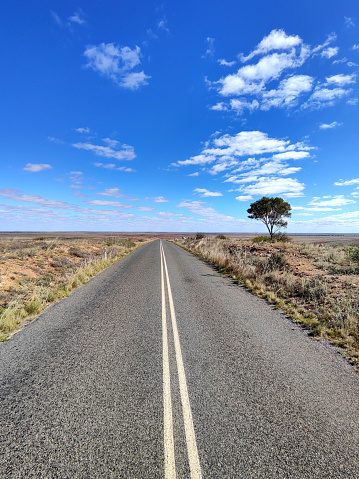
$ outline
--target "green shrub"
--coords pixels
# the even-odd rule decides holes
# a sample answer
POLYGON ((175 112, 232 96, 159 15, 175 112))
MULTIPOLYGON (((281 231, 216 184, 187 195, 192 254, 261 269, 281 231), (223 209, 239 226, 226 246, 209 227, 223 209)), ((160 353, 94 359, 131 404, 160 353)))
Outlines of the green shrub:
POLYGON ((216 239, 225 240, 228 238, 224 235, 222 234, 220 234, 216 236, 216 239))
POLYGON ((198 240, 205 238, 205 234, 203 233, 198 232, 196 235, 195 239, 198 240))
POLYGON ((258 236, 252 239, 252 241, 256 243, 267 242, 271 242, 271 240, 270 236, 261 235, 259 236, 258 236))

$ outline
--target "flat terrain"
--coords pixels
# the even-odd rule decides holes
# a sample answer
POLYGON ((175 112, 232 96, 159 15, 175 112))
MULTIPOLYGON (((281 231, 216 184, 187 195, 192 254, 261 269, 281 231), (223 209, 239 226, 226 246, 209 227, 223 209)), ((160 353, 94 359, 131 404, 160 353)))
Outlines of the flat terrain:
MULTIPOLYGON (((172 240, 176 238, 187 237, 194 237, 196 233, 176 232, 170 233, 166 232, 146 233, 138 233, 88 232, 0 232, 0 238, 26 238, 33 239, 37 237, 55 238, 67 240, 89 240, 102 241, 112 237, 126 238, 133 241, 142 240, 148 240, 159 239, 172 240)), ((337 244, 359 244, 359 234, 334 234, 302 234, 288 235, 294 243, 299 244, 307 242, 312 243, 337 244)), ((229 238, 235 240, 250 240, 262 233, 224 233, 229 238)), ((207 236, 216 236, 218 233, 212 233, 207 236)))
POLYGON ((134 251, 101 273, 62 301, 50 307, 35 321, 0 346, 0 477, 13 478, 119 478, 159 478, 176 471, 177 477, 206 478, 349 478, 359 477, 359 417, 358 413, 359 379, 350 366, 323 344, 310 340, 306 334, 280 313, 189 253, 170 243, 154 241, 134 251))

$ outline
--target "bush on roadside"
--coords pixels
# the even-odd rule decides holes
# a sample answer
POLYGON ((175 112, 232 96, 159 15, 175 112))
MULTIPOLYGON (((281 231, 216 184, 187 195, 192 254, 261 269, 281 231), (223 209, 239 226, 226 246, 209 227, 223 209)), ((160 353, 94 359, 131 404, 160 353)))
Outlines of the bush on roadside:
POLYGON ((198 240, 202 239, 206 237, 207 236, 203 233, 198 232, 196 235, 195 239, 198 240))

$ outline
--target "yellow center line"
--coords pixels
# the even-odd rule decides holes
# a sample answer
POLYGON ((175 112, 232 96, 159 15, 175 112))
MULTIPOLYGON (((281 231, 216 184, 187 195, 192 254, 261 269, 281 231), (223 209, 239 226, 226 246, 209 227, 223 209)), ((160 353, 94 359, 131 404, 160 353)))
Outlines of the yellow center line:
MULTIPOLYGON (((182 407, 185 430, 189 463, 191 475, 191 479, 201 479, 202 476, 195 434, 191 409, 188 393, 187 383, 185 373, 182 356, 178 331, 173 299, 167 265, 166 259, 163 247, 161 241, 160 245, 161 253, 161 260, 163 257, 163 262, 166 276, 167 288, 172 323, 172 327, 174 339, 175 351, 178 374, 182 407)), ((163 267, 161 271, 163 274, 163 267)))

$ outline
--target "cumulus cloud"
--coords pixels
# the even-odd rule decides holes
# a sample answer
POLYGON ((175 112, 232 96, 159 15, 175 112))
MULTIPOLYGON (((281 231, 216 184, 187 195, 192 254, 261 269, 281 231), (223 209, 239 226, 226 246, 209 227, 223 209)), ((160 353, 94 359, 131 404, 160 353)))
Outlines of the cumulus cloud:
POLYGON ((137 72, 131 71, 140 64, 141 50, 137 45, 133 50, 129 47, 120 47, 112 43, 107 44, 102 43, 97 46, 90 45, 85 49, 84 56, 88 59, 87 67, 114 81, 118 86, 129 89, 134 90, 148 84, 149 77, 143 71, 137 72))
POLYGON ((86 133, 86 134, 90 133, 90 129, 87 127, 79 127, 81 128, 76 128, 75 131, 76 131, 82 134, 82 133, 86 133))
MULTIPOLYGON (((203 166, 203 170, 212 175, 224 173, 223 182, 241 185, 238 190, 244 202, 249 198, 258 195, 268 195, 281 194, 288 197, 297 197, 302 196, 305 185, 292 176, 301 171, 301 166, 293 166, 288 162, 303 160, 308 158, 313 147, 301 142, 292 143, 287 139, 272 138, 260 131, 242 131, 233 136, 227 134, 219 136, 214 135, 205 143, 205 147, 199 155, 178 162, 172 165, 178 167, 194 164, 203 166)), ((209 196, 214 195, 207 190, 198 188, 193 192, 209 196)))
POLYGON ((164 197, 162 196, 157 196, 159 197, 154 197, 153 200, 155 203, 164 203, 170 201, 168 200, 164 197))
POLYGON ((75 23, 79 25, 84 25, 86 22, 83 17, 83 15, 81 11, 75 11, 74 14, 69 17, 68 20, 69 23, 75 23))
POLYGON ((319 125, 319 128, 324 130, 336 128, 342 125, 343 124, 336 121, 333 121, 333 122, 329 124, 323 123, 319 125))
POLYGON ((339 50, 339 47, 330 47, 328 48, 327 48, 321 52, 321 56, 326 58, 329 59, 338 54, 339 50))
POLYGON ((91 205, 102 206, 107 206, 123 208, 134 208, 134 205, 129 204, 125 204, 121 202, 116 201, 100 200, 92 200, 87 202, 87 204, 91 205))
POLYGON ((194 193, 196 193, 200 194, 201 197, 214 197, 223 196, 223 194, 219 192, 212 192, 206 189, 202 188, 195 188, 194 191, 194 193))
POLYGON ((221 66, 225 66, 230 67, 235 65, 236 63, 236 61, 230 61, 230 62, 224 59, 218 59, 218 62, 221 66))
POLYGON ((343 195, 337 195, 335 196, 314 197, 311 202, 308 203, 309 206, 331 207, 346 206, 344 205, 355 203, 355 201, 350 199, 345 198, 343 195))
POLYGON ((254 198, 250 195, 240 195, 242 196, 237 196, 235 199, 242 202, 249 201, 253 199, 254 198))
POLYGON ((39 196, 33 195, 27 195, 18 190, 6 188, 4 189, 0 189, 0 196, 14 201, 18 201, 37 204, 38 205, 49 208, 62 209, 71 210, 75 210, 78 208, 65 202, 56 200, 48 200, 39 196))
POLYGON ((241 157, 269 154, 283 154, 282 160, 287 157, 292 158, 296 155, 302 158, 308 156, 307 146, 291 144, 289 140, 279 139, 269 137, 268 134, 258 131, 242 131, 233 136, 227 134, 216 138, 212 138, 205 149, 203 149, 201 153, 186 160, 181 160, 171 166, 204 165, 215 163, 230 163, 231 166, 238 164, 241 157))
POLYGON ((261 107, 264 110, 268 110, 273 107, 292 107, 297 105, 299 96, 304 93, 311 92, 314 80, 311 76, 305 75, 294 75, 281 81, 277 90, 272 90, 268 91, 263 94, 263 101, 261 107))
POLYGON ((351 180, 339 180, 339 181, 334 183, 334 185, 339 186, 347 186, 352 185, 359 184, 359 178, 355 178, 351 180))
POLYGON ((261 177, 256 179, 256 182, 249 185, 243 187, 241 190, 242 193, 252 196, 256 195, 267 196, 281 195, 289 197, 298 197, 303 196, 303 192, 305 185, 301 183, 296 179, 292 178, 283 178, 261 177))
MULTIPOLYGON (((76 143, 71 146, 76 148, 94 152, 98 156, 109 158, 113 158, 119 160, 133 160, 136 156, 133 147, 125 144, 121 145, 118 141, 112 140, 112 146, 106 146, 96 145, 89 143, 76 143)), ((109 139, 105 139, 104 142, 107 143, 109 139)))
POLYGON ((356 74, 347 75, 343 74, 338 74, 328 77, 326 77, 326 85, 333 85, 342 87, 346 85, 355 83, 356 79, 356 74))
POLYGON ((325 107, 333 106, 338 100, 346 96, 351 93, 351 90, 343 88, 327 88, 322 86, 318 86, 310 97, 307 102, 303 104, 302 108, 313 108, 317 109, 325 107))
POLYGON ((52 169, 52 166, 49 164, 37 164, 27 163, 25 167, 23 168, 25 171, 32 172, 38 172, 50 169, 52 169))
POLYGON ((242 62, 246 62, 251 59, 255 56, 261 54, 266 54, 271 51, 276 50, 290 50, 302 44, 302 39, 298 35, 292 36, 286 34, 284 30, 280 29, 281 30, 272 30, 269 35, 263 38, 263 39, 251 53, 247 56, 240 54, 239 56, 242 62))
MULTIPOLYGON (((310 58, 318 56, 329 59, 338 54, 339 47, 330 45, 338 38, 335 33, 330 34, 324 43, 313 48, 305 44, 299 35, 289 35, 283 30, 272 30, 268 36, 264 37, 254 50, 246 56, 242 54, 238 56, 243 63, 252 62, 242 66, 234 73, 229 74, 216 81, 206 81, 210 87, 217 90, 220 96, 226 100, 219 101, 210 108, 215 111, 233 112, 240 116, 246 111, 252 112, 256 110, 269 110, 273 108, 280 108, 293 109, 300 105, 304 108, 319 108, 331 106, 351 92, 347 86, 356 81, 356 76, 340 74, 327 78, 325 82, 321 82, 311 75, 293 73, 289 70, 297 70, 310 58)), ((219 60, 220 65, 231 66, 229 61, 219 60)))
POLYGON ((124 197, 124 195, 123 195, 118 187, 113 187, 115 188, 106 188, 105 191, 101 192, 97 192, 98 195, 114 197, 124 197))
POLYGON ((230 221, 236 220, 234 217, 225 215, 218 212, 213 208, 209 206, 204 202, 200 201, 188 201, 186 200, 179 203, 176 207, 182 208, 186 208, 193 213, 204 217, 213 222, 218 223, 230 221))
POLYGON ((145 206, 143 207, 139 207, 137 208, 139 212, 140 211, 144 212, 147 211, 153 211, 157 208, 145 206))
POLYGON ((99 162, 97 162, 93 164, 96 167, 113 170, 128 172, 134 172, 135 170, 131 168, 125 167, 118 167, 114 164, 112 163, 106 164, 99 162))

